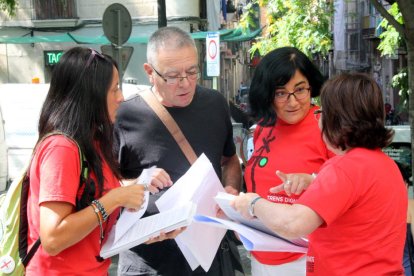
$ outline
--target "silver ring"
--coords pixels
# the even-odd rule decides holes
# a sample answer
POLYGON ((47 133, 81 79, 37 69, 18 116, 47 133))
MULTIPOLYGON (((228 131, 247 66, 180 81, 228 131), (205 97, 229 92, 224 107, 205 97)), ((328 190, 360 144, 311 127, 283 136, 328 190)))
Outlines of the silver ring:
POLYGON ((286 183, 288 185, 292 184, 292 181, 291 180, 287 180, 286 183))
POLYGON ((148 191, 148 184, 146 183, 142 184, 144 185, 144 191, 148 191))

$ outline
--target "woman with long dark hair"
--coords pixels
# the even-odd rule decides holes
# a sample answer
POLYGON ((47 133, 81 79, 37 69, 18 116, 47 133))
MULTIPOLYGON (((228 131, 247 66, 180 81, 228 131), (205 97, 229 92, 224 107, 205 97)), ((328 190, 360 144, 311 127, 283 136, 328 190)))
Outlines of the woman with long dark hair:
POLYGON ((110 259, 104 260, 99 257, 101 246, 119 214, 119 207, 140 208, 144 198, 144 185, 120 186, 117 161, 112 150, 112 133, 117 109, 123 100, 122 92, 119 88, 119 82, 117 65, 110 57, 101 54, 92 49, 76 47, 69 50, 63 55, 53 71, 49 91, 41 111, 39 123, 39 138, 29 171, 30 179, 30 189, 28 201, 29 232, 28 237, 29 249, 40 237, 41 245, 29 263, 26 270, 26 275, 107 275, 110 259))

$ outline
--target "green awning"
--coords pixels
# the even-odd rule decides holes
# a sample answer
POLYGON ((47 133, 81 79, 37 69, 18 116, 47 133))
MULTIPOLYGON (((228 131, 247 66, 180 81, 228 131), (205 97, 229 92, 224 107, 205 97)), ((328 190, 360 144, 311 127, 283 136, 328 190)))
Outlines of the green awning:
POLYGON ((20 44, 41 43, 46 43, 67 42, 73 42, 73 39, 67 34, 62 34, 64 35, 42 36, 34 36, 12 37, 0 36, 0 43, 3 44, 20 44))
MULTIPOLYGON (((196 40, 201 40, 206 39, 206 37, 209 32, 194 32, 196 33, 191 33, 192 38, 196 40)), ((233 30, 223 29, 218 31, 220 36, 220 38, 225 35, 227 35, 233 32, 233 30)))
POLYGON ((253 31, 248 30, 244 32, 242 29, 238 28, 236 29, 232 29, 234 30, 230 33, 222 36, 220 38, 221 41, 232 42, 237 42, 248 41, 253 39, 260 34, 262 30, 261 28, 253 31))
MULTIPOLYGON (((103 35, 99 36, 93 37, 78 35, 74 35, 70 33, 67 33, 59 35, 39 35, 29 36, 29 35, 18 37, 0 36, 0 44, 19 44, 42 43, 58 43, 73 42, 79 44, 92 44, 101 45, 110 44, 109 40, 103 35)), ((220 41, 237 42, 250 40, 254 38, 261 33, 261 29, 256 30, 252 31, 243 32, 240 28, 228 30, 227 29, 219 30, 220 37, 220 41)), ((138 44, 136 43, 147 44, 149 36, 131 36, 126 43, 131 44, 138 44)), ((191 33, 191 36, 196 40, 204 40, 209 32, 197 32, 195 33, 191 33)))

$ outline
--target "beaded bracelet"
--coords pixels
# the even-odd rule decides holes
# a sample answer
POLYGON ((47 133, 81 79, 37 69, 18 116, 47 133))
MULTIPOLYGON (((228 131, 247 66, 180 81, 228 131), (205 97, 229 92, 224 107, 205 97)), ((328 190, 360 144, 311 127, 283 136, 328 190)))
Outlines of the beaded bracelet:
POLYGON ((95 204, 102 216, 103 223, 104 221, 105 223, 108 217, 108 215, 105 209, 99 200, 94 200, 93 199, 92 204, 95 204))
POLYGON ((97 206, 97 205, 92 202, 90 206, 94 209, 93 210, 97 217, 99 225, 100 231, 100 244, 101 242, 102 241, 104 237, 102 221, 102 217, 100 212, 97 206))

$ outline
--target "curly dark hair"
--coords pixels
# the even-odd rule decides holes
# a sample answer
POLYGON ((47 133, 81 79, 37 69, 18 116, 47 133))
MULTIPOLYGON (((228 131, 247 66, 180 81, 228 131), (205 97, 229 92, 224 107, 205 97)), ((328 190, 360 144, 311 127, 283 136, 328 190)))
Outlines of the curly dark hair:
POLYGON ((327 81, 322 89, 320 98, 322 109, 322 133, 331 145, 342 150, 358 147, 370 149, 382 148, 390 144, 393 137, 394 131, 385 127, 385 112, 383 99, 381 90, 375 80, 365 74, 359 73, 343 73, 327 81))

